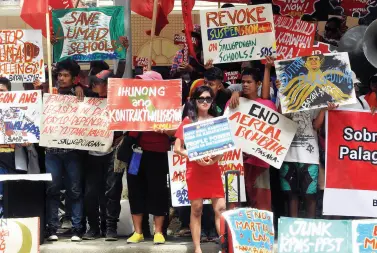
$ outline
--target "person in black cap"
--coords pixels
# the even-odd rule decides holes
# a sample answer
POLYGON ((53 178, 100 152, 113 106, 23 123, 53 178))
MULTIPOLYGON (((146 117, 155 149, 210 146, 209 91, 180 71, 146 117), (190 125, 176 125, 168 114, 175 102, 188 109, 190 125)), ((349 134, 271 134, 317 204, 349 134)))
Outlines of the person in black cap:
MULTIPOLYGON (((89 151, 86 169, 89 170, 85 174, 85 185, 84 208, 88 219, 89 229, 82 238, 85 240, 92 240, 100 237, 100 227, 99 212, 100 206, 106 210, 101 210, 105 215, 105 221, 101 220, 101 224, 106 224, 106 229, 101 233, 105 233, 106 241, 114 241, 118 240, 117 235, 117 221, 118 223, 121 208, 120 203, 122 188, 122 174, 114 172, 114 151, 122 136, 122 132, 114 132, 114 139, 112 147, 106 152, 89 151)), ((107 88, 108 78, 115 76, 110 70, 102 70, 102 71, 93 76, 90 77, 90 84, 93 92, 95 92, 101 98, 107 98, 107 88)), ((101 225, 101 230, 104 229, 101 225)))

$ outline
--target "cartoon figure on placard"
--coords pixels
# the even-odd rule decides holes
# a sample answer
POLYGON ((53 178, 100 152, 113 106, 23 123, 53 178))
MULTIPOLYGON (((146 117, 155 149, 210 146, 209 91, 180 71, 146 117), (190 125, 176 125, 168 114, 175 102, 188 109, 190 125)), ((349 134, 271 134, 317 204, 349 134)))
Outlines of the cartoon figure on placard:
POLYGON ((342 59, 336 59, 336 56, 328 60, 330 61, 334 60, 333 65, 324 66, 325 58, 327 56, 321 55, 312 55, 314 56, 309 56, 298 58, 292 63, 284 66, 282 71, 289 71, 297 66, 297 64, 301 64, 300 68, 295 73, 295 77, 289 80, 288 75, 281 75, 281 79, 284 84, 280 91, 284 97, 283 101, 287 107, 287 112, 293 112, 321 105, 328 101, 329 102, 341 103, 352 98, 352 93, 353 89, 352 82, 351 73, 348 69, 343 67, 342 59), (340 64, 339 68, 334 64, 340 64), (318 96, 319 97, 324 99, 317 100, 318 96))
POLYGON ((228 181, 228 186, 229 198, 230 202, 234 202, 238 201, 238 195, 237 190, 233 187, 233 183, 235 178, 235 176, 236 175, 232 174, 230 176, 229 174, 228 181))

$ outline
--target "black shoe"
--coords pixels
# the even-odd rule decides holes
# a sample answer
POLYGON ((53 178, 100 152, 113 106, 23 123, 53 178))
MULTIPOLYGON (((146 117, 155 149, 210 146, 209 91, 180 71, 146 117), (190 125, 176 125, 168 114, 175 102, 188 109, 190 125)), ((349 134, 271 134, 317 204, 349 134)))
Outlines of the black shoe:
POLYGON ((78 231, 80 230, 74 229, 72 229, 72 234, 71 241, 74 242, 78 242, 82 241, 82 234, 78 231))
POLYGON ((47 229, 46 236, 47 241, 58 241, 57 231, 55 230, 51 230, 47 229))
POLYGON ((94 240, 100 237, 100 234, 98 230, 92 229, 90 228, 84 235, 82 239, 85 240, 94 240))
POLYGON ((106 241, 118 241, 118 237, 116 229, 110 228, 108 228, 106 234, 105 242, 106 241))

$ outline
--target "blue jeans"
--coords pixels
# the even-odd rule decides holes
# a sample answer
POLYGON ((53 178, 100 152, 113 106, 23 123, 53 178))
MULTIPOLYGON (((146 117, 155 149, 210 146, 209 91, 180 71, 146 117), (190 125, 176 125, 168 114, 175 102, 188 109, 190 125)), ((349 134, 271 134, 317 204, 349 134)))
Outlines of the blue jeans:
POLYGON ((80 155, 75 150, 67 153, 57 154, 47 153, 45 161, 46 168, 46 172, 52 174, 52 182, 48 182, 46 191, 47 201, 46 205, 47 223, 50 231, 56 232, 59 227, 58 209, 60 204, 60 191, 64 184, 68 196, 71 202, 72 226, 76 231, 81 231, 82 225, 83 207, 82 184, 82 168, 80 155), (62 180, 64 175, 67 180, 62 180))
MULTIPOLYGON (((3 197, 4 193, 4 181, 0 181, 0 218, 4 217, 3 216, 4 210, 3 201, 4 195, 3 197)), ((0 175, 4 175, 9 174, 9 173, 8 169, 0 167, 0 175)))

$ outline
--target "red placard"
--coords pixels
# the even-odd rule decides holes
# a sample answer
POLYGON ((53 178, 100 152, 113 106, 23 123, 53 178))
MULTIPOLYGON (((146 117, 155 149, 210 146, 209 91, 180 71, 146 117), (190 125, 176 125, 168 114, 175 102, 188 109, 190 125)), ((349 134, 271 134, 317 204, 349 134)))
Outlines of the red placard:
POLYGON ((181 121, 182 85, 181 80, 153 80, 131 79, 126 79, 110 78, 108 85, 108 107, 110 115, 110 119, 109 130, 134 131, 151 131, 159 129, 177 129, 181 121))
MULTIPOLYGON (((139 67, 144 67, 148 66, 148 61, 150 60, 146 57, 143 57, 133 56, 133 65, 139 67)), ((156 66, 156 63, 153 59, 152 62, 152 66, 156 66)))
POLYGON ((365 190, 377 191, 377 186, 376 182, 377 174, 377 133, 376 116, 373 116, 369 111, 365 112, 347 111, 328 111, 327 151, 326 180, 326 188, 365 190))
POLYGON ((316 31, 316 24, 308 22, 303 21, 299 19, 287 17, 282 16, 274 15, 275 33, 276 38, 277 54, 278 54, 277 59, 290 59, 295 58, 299 56, 307 56, 312 54, 314 39, 316 31))
POLYGON ((305 14, 311 15, 312 14, 316 11, 315 8, 315 3, 321 0, 272 0, 272 3, 280 7, 280 14, 284 16, 289 16, 299 18, 305 14))

